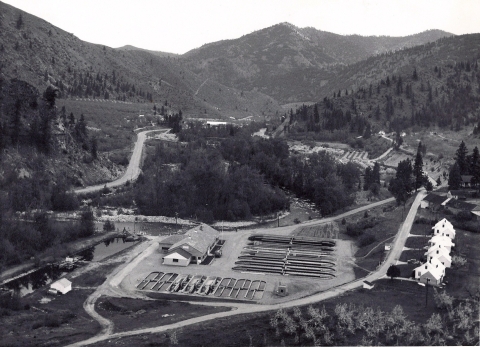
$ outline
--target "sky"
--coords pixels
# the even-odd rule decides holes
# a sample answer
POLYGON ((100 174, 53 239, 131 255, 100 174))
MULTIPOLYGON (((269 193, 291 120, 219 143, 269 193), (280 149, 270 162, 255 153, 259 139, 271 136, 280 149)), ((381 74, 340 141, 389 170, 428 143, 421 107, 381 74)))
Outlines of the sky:
POLYGON ((309 27, 344 35, 357 34, 366 36, 371 35, 405 36, 431 29, 439 29, 455 34, 480 33, 480 0, 207 0, 4 0, 0 0, 43 19, 83 40, 116 48, 129 44, 138 47, 158 51, 181 54, 204 44, 221 40, 237 38, 255 31, 283 22, 288 22, 299 27, 309 27))

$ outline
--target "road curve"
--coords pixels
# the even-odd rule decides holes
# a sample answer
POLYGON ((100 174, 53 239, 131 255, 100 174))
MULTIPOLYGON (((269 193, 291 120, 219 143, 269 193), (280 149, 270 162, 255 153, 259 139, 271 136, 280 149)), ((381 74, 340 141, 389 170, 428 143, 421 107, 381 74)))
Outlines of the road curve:
POLYGON ((156 130, 150 130, 141 132, 137 134, 137 140, 135 144, 134 149, 127 168, 125 172, 121 178, 105 184, 100 184, 83 188, 75 189, 74 192, 78 194, 88 193, 92 192, 99 191, 106 186, 109 187, 116 187, 124 184, 128 181, 135 180, 139 176, 140 172, 140 165, 144 143, 147 138, 147 134, 154 132, 164 131, 165 132, 170 129, 158 129, 156 130))
MULTIPOLYGON (((314 295, 294 300, 284 303, 270 305, 248 304, 235 304, 237 309, 235 310, 197 317, 179 322, 163 326, 135 330, 111 334, 106 334, 98 335, 86 340, 75 343, 69 346, 81 346, 93 344, 105 340, 150 333, 157 333, 215 319, 241 314, 264 312, 282 308, 290 308, 296 306, 306 305, 329 299, 342 294, 346 292, 362 286, 364 281, 375 281, 385 276, 389 266, 396 263, 400 256, 414 220, 416 213, 421 201, 427 193, 421 189, 418 193, 413 203, 405 220, 399 228, 399 230, 395 238, 390 252, 384 263, 376 270, 367 276, 314 295)), ((372 206, 366 206, 367 208, 372 206)))

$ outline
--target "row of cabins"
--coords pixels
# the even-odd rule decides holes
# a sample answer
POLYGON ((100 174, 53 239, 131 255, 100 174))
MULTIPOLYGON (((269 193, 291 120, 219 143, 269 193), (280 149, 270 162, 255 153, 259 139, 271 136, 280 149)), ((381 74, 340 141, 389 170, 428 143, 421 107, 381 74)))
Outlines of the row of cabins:
POLYGON ((422 283, 437 285, 440 285, 445 275, 445 269, 451 267, 452 260, 450 255, 451 249, 455 244, 453 243, 456 233, 452 225, 448 220, 444 218, 433 227, 432 227, 434 235, 428 242, 429 243, 429 247, 426 253, 426 263, 414 269, 414 276, 416 280, 422 283))
POLYGON ((206 224, 201 224, 189 230, 184 234, 180 235, 172 235, 160 241, 159 244, 160 252, 166 254, 162 259, 164 265, 187 266, 191 263, 196 264, 200 264, 210 253, 216 244, 219 238, 219 232, 206 224))

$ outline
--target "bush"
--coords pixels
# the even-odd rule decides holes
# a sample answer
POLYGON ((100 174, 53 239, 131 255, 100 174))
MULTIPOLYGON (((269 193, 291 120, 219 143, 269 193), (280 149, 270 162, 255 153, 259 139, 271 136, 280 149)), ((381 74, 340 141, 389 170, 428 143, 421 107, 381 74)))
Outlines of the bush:
POLYGON ((376 237, 373 235, 365 234, 367 235, 362 235, 359 239, 359 245, 360 247, 364 247, 371 244, 376 241, 376 237))
POLYGON ((348 224, 346 228, 346 234, 353 237, 359 236, 363 234, 363 229, 358 226, 358 224, 348 224))
POLYGON ((344 217, 341 222, 342 225, 345 225, 346 224, 346 220, 344 217))
POLYGON ((455 215, 455 219, 460 222, 467 222, 472 220, 473 219, 473 215, 471 212, 465 211, 460 211, 455 215))

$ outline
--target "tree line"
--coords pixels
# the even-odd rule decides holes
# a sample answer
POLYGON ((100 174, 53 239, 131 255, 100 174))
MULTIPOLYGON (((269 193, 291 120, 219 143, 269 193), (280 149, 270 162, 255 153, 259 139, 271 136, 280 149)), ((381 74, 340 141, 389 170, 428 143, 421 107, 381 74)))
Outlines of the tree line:
POLYGON ((269 214, 289 207, 288 199, 284 191, 290 191, 299 197, 309 199, 317 205, 323 215, 328 215, 353 203, 355 192, 358 188, 360 180, 360 171, 355 164, 337 164, 331 156, 325 153, 318 153, 307 156, 297 155, 290 155, 286 141, 278 139, 264 139, 251 136, 251 128, 242 129, 229 127, 211 129, 195 126, 181 131, 179 137, 190 140, 187 148, 157 146, 154 154, 148 157, 144 165, 144 171, 135 186, 136 194, 135 198, 141 213, 173 216, 177 214, 186 217, 196 216, 205 220, 222 219, 227 220, 248 219, 255 215, 269 214))

